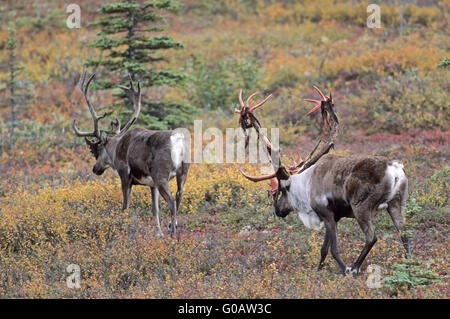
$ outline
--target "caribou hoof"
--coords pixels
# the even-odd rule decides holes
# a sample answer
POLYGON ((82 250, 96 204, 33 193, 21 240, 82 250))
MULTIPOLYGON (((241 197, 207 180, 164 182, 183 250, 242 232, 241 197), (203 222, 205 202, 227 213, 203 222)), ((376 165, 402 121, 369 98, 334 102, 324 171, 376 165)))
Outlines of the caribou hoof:
POLYGON ((172 222, 169 223, 168 228, 168 232, 171 236, 172 235, 174 234, 176 230, 176 226, 178 226, 178 224, 176 220, 175 222, 175 226, 174 228, 172 222))
POLYGON ((165 238, 165 236, 161 229, 156 229, 154 232, 155 237, 160 238, 165 238))
POLYGON ((158 237, 164 239, 166 237, 163 232, 157 232, 156 235, 158 237))
POLYGON ((344 276, 346 276, 353 270, 349 267, 346 267, 345 271, 344 272, 344 276))

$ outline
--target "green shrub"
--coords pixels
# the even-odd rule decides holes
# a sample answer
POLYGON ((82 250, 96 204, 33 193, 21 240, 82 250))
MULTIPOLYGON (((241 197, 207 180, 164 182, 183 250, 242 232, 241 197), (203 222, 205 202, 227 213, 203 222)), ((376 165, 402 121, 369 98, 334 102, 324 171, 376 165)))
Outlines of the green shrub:
POLYGON ((252 59, 230 59, 222 60, 214 64, 205 62, 193 57, 187 63, 187 69, 191 75, 191 80, 188 89, 188 94, 194 105, 204 110, 227 109, 231 109, 236 103, 236 93, 241 89, 247 92, 256 90, 259 86, 261 75, 260 66, 252 59))
POLYGON ((430 270, 428 269, 428 265, 424 265, 424 263, 416 258, 411 260, 404 260, 403 263, 399 263, 394 266, 394 270, 391 276, 385 278, 383 282, 384 288, 388 290, 390 293, 395 294, 399 291, 403 291, 419 286, 423 286, 431 284, 435 282, 439 281, 439 276, 430 270))
POLYGON ((411 217, 422 211, 422 208, 418 203, 416 198, 412 196, 410 196, 407 201, 406 214, 407 217, 411 217))
POLYGON ((446 57, 445 57, 438 66, 440 68, 445 69, 449 67, 450 65, 450 58, 446 57))

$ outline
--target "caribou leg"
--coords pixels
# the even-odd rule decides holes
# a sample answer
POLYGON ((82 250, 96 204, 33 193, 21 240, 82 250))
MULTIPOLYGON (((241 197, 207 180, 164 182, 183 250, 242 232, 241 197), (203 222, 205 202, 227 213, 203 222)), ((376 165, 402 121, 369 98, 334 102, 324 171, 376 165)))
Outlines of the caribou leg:
MULTIPOLYGON (((120 174, 123 197, 123 203, 122 210, 124 211, 129 209, 130 201, 132 186, 131 178, 129 176, 121 175, 120 174)), ((136 213, 133 209, 131 212, 131 220, 132 226, 134 230, 135 235, 138 231, 138 225, 136 213)))
POLYGON ((322 269, 321 265, 325 259, 327 254, 328 250, 327 246, 330 246, 331 253, 333 257, 336 261, 341 269, 343 274, 346 275, 350 270, 342 259, 339 254, 337 232, 337 223, 334 212, 329 208, 325 206, 321 205, 313 204, 313 209, 322 220, 324 222, 326 233, 323 245, 321 251, 321 259, 319 265, 319 269, 322 269))
POLYGON ((181 169, 181 173, 176 175, 177 183, 176 203, 176 208, 178 213, 182 197, 183 192, 183 188, 187 178, 187 174, 189 166, 189 164, 184 164, 183 162, 181 169))
POLYGON ((126 210, 129 208, 130 202, 131 189, 132 189, 131 179, 128 177, 122 177, 121 175, 121 184, 123 196, 123 201, 122 210, 126 210))
POLYGON ((328 234, 326 231, 323 244, 320 251, 321 255, 320 261, 317 270, 321 270, 323 268, 325 259, 326 259, 330 246, 330 240, 328 234))
POLYGON ((396 199, 388 203, 388 206, 387 210, 390 215, 397 230, 400 234, 402 242, 406 252, 406 258, 410 257, 411 253, 408 235, 404 233, 404 218, 402 212, 406 206, 405 200, 402 199, 402 201, 396 199))
POLYGON ((362 250, 358 258, 351 268, 352 272, 355 277, 358 275, 360 267, 362 263, 374 245, 376 243, 377 239, 374 228, 371 218, 372 212, 367 213, 363 208, 358 210, 354 210, 357 221, 365 235, 365 245, 362 250))
MULTIPOLYGON (((321 216, 323 221, 324 221, 326 233, 326 238, 328 238, 329 243, 326 244, 330 246, 331 254, 338 264, 342 271, 345 276, 348 273, 350 269, 345 263, 342 259, 339 254, 338 242, 337 233, 337 223, 334 217, 334 213, 328 208, 324 207, 320 207, 315 209, 319 216, 321 216)), ((325 254, 321 256, 321 260, 326 258, 326 254, 325 254)), ((322 250, 325 251, 325 247, 324 249, 325 241, 323 247, 322 245, 322 250)))
POLYGON ((164 237, 164 235, 161 229, 160 219, 159 212, 159 192, 157 188, 155 187, 151 187, 152 201, 152 213, 156 220, 156 223, 158 232, 161 237, 164 237))
POLYGON ((345 275, 349 272, 349 268, 347 267, 345 263, 342 259, 339 254, 338 244, 337 231, 337 224, 334 220, 331 222, 325 222, 325 224, 326 230, 330 239, 331 245, 331 252, 333 257, 337 262, 343 273, 345 275))
POLYGON ((176 218, 177 212, 177 207, 176 202, 171 193, 170 193, 168 181, 165 181, 158 185, 158 189, 162 196, 164 198, 167 203, 172 215, 172 220, 170 225, 169 226, 169 232, 172 237, 176 236, 176 230, 177 222, 176 218))

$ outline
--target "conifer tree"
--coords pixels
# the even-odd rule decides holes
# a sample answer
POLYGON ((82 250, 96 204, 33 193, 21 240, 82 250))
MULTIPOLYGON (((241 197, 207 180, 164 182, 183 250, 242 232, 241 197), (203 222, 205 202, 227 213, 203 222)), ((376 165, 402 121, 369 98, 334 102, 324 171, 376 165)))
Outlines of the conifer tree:
POLYGON ((19 65, 16 54, 17 44, 17 32, 14 24, 10 23, 8 30, 8 36, 6 42, 6 49, 8 52, 8 79, 6 84, 9 92, 9 98, 8 96, 10 111, 10 142, 12 146, 14 142, 14 130, 16 126, 16 120, 17 106, 19 99, 24 96, 21 91, 22 87, 19 81, 18 77, 23 69, 23 67, 19 65))
MULTIPOLYGON (((164 129, 176 127, 190 120, 197 108, 172 102, 156 101, 151 96, 145 95, 145 88, 156 87, 166 85, 170 87, 180 85, 186 76, 168 69, 161 70, 156 68, 156 64, 166 59, 159 52, 168 49, 178 49, 184 46, 167 35, 151 36, 155 33, 165 30, 166 22, 162 12, 174 10, 180 5, 176 0, 155 0, 143 2, 135 0, 121 0, 116 2, 103 5, 99 10, 101 17, 93 25, 100 27, 98 38, 91 46, 102 50, 102 57, 97 59, 89 59, 86 64, 87 67, 100 68, 104 71, 103 79, 96 82, 95 88, 101 90, 117 88, 118 83, 112 82, 106 78, 120 78, 119 83, 126 85, 129 73, 133 80, 139 80, 144 88, 142 102, 141 114, 138 120, 140 124, 150 128, 164 129)), ((123 92, 118 92, 114 94, 119 98, 119 103, 114 104, 124 109, 124 105, 129 109, 127 113, 131 112, 132 104, 123 92)), ((124 115, 122 111, 119 115, 124 115)))

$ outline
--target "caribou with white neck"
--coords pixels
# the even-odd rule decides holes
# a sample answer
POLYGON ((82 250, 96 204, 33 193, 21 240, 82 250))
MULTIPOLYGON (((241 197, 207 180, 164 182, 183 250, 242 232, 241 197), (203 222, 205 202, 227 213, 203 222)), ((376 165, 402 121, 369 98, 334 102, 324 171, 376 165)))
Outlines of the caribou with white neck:
POLYGON ((267 151, 271 155, 274 173, 269 175, 254 177, 241 172, 246 178, 254 182, 270 180, 271 189, 268 194, 273 195, 275 215, 285 218, 290 212, 297 212, 298 216, 306 227, 318 230, 325 226, 325 234, 318 269, 322 269, 329 249, 345 276, 351 271, 356 276, 359 272, 362 263, 377 240, 373 223, 374 216, 381 210, 387 209, 396 228, 400 232, 407 258, 410 254, 409 240, 404 231, 404 220, 403 213, 405 209, 408 189, 408 180, 403 170, 403 165, 399 162, 376 156, 357 158, 327 154, 334 144, 339 122, 335 112, 332 96, 326 96, 318 88, 314 87, 321 96, 321 100, 305 99, 316 104, 308 115, 320 109, 323 116, 325 136, 321 138, 307 158, 287 168, 281 164, 280 150, 273 149, 269 139, 260 130, 260 124, 252 112, 268 99, 254 107, 249 107, 250 99, 255 95, 251 95, 244 105, 241 91, 239 97, 242 109, 234 112, 240 114, 239 124, 245 130, 253 127, 267 146, 267 151), (366 238, 364 246, 359 256, 352 266, 348 267, 341 258, 338 251, 337 222, 344 217, 356 219, 366 238))

